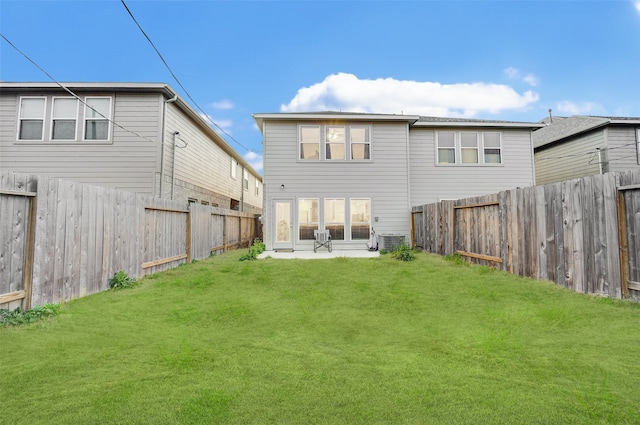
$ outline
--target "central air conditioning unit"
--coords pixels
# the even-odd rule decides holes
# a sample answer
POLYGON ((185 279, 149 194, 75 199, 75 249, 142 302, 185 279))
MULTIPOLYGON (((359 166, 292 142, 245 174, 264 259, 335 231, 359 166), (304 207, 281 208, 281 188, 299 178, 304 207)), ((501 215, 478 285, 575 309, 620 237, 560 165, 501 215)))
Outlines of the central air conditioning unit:
POLYGON ((377 247, 381 250, 390 251, 395 251, 400 246, 405 245, 405 236, 396 234, 378 234, 378 240, 379 246, 377 247))

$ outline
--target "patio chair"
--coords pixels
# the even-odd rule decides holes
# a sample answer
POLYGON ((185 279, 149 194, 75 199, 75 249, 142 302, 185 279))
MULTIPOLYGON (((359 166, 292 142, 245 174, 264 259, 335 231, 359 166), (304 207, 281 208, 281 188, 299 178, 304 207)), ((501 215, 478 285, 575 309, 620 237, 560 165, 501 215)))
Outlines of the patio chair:
POLYGON ((314 252, 317 252, 318 247, 327 247, 328 251, 332 253, 332 244, 330 232, 326 230, 318 231, 320 230, 314 230, 314 252))

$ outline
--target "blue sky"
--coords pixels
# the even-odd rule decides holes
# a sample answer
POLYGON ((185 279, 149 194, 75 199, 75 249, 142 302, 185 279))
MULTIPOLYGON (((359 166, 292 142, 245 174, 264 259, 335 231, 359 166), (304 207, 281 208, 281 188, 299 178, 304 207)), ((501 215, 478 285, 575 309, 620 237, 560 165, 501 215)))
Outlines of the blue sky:
MULTIPOLYGON (((261 136, 250 114, 262 112, 334 110, 532 121, 540 121, 551 107, 555 115, 607 115, 640 117, 640 0, 576 1, 321 1, 124 1, 193 99, 221 127, 233 137, 226 139, 257 168, 261 169, 261 136)), ((0 0, 0 32, 59 82, 165 82, 186 96, 119 1, 60 1, 0 0)), ((0 81, 52 81, 6 43, 0 39, 0 81)))

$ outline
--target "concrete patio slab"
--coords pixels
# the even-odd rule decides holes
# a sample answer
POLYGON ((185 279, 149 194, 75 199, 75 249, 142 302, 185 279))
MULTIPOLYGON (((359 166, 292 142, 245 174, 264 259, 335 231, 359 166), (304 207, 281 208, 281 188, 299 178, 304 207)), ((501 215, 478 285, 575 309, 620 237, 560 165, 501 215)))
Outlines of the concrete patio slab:
POLYGON ((315 253, 312 251, 265 251, 258 256, 258 259, 263 259, 267 257, 281 259, 326 259, 342 257, 353 258, 374 258, 380 255, 378 251, 358 250, 334 250, 330 253, 326 250, 319 250, 315 253))

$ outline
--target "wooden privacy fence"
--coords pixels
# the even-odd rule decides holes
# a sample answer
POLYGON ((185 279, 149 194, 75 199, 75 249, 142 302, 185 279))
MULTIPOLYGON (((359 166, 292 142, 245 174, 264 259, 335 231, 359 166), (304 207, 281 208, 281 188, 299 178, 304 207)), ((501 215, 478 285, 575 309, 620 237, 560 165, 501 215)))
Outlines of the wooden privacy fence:
POLYGON ((13 309, 66 301, 108 289, 113 274, 123 269, 131 277, 138 277, 175 267, 190 260, 205 258, 211 254, 248 246, 261 234, 255 214, 155 198, 149 196, 40 176, 9 173, 0 173, 0 308, 13 309))
POLYGON ((413 237, 414 244, 428 252, 444 255, 457 253, 476 263, 490 265, 515 274, 549 280, 578 292, 605 295, 617 298, 630 297, 640 302, 640 172, 624 172, 594 176, 546 185, 504 191, 496 194, 418 206, 412 209, 413 237))

